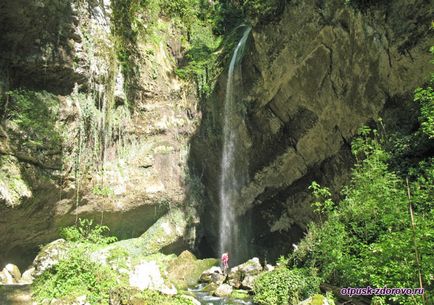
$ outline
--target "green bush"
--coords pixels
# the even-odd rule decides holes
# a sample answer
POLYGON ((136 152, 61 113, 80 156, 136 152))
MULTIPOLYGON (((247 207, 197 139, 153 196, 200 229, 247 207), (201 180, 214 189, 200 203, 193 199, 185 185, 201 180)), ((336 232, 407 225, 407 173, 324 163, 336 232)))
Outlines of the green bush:
POLYGON ((173 18, 175 17, 179 17, 183 24, 188 28, 198 19, 199 9, 199 0, 179 0, 175 1, 171 0, 161 0, 161 7, 163 14, 164 14, 173 18))
MULTIPOLYGON (((320 275, 325 282, 342 287, 364 287, 369 285, 373 287, 418 287, 418 270, 422 273, 425 289, 429 290, 432 284, 431 276, 434 272, 434 255, 431 250, 434 246, 434 216, 432 199, 434 195, 434 167, 430 157, 411 170, 412 176, 409 184, 415 216, 416 227, 413 231, 409 213, 409 204, 406 181, 390 170, 388 165, 389 155, 383 148, 376 132, 363 127, 361 136, 353 142, 353 151, 358 161, 352 173, 351 183, 343 191, 343 198, 338 207, 326 213, 327 219, 322 225, 310 224, 308 233, 295 252, 291 256, 290 263, 294 266, 303 266, 318 269, 320 275), (420 265, 416 263, 415 242, 418 249, 420 265)), ((377 297, 377 301, 408 305, 423 304, 420 296, 409 297, 404 295, 377 297)), ((326 196, 319 200, 328 200, 326 196)), ((313 191, 321 188, 316 186, 313 191)))
POLYGON ((80 219, 78 226, 69 227, 63 229, 61 235, 68 241, 69 245, 68 252, 65 258, 61 259, 55 266, 45 271, 42 275, 35 279, 33 286, 33 290, 36 300, 40 302, 47 299, 63 299, 67 301, 71 301, 80 296, 86 295, 86 301, 92 304, 108 304, 110 290, 118 284, 118 280, 114 271, 107 266, 91 260, 89 258, 90 253, 95 250, 98 246, 110 243, 117 239, 114 237, 107 237, 103 234, 108 231, 108 227, 99 225, 94 226, 91 220, 84 220, 80 219))
POLYGON ((217 55, 216 51, 222 41, 214 35, 211 27, 204 22, 200 21, 197 21, 191 25, 189 45, 185 57, 187 59, 187 63, 183 66, 177 69, 177 75, 184 79, 191 79, 197 82, 200 96, 207 96, 211 91, 211 83, 214 77, 213 72, 217 63, 217 55))
POLYGON ((58 299, 73 300, 77 297, 85 295, 87 301, 91 304, 108 304, 109 296, 109 291, 117 284, 115 273, 108 267, 92 261, 88 257, 89 253, 85 247, 74 247, 68 252, 68 257, 62 260, 52 268, 44 272, 41 276, 37 278, 33 284, 33 292, 37 300, 41 302, 46 299, 50 300, 55 298, 58 299))
POLYGON ((263 22, 272 21, 273 17, 280 14, 283 10, 286 0, 245 0, 243 3, 243 9, 247 15, 255 22, 263 22))
POLYGON ((72 226, 61 229, 60 235, 66 240, 72 242, 76 242, 91 245, 104 245, 114 242, 118 239, 113 236, 105 236, 103 235, 111 230, 108 227, 103 225, 93 225, 93 220, 89 219, 78 219, 79 222, 77 226, 72 226))
POLYGON ((312 294, 318 291, 320 282, 319 278, 309 272, 305 269, 289 269, 284 266, 280 266, 270 272, 263 273, 259 275, 254 284, 254 293, 255 291, 254 301, 261 305, 282 305, 295 304, 312 294))

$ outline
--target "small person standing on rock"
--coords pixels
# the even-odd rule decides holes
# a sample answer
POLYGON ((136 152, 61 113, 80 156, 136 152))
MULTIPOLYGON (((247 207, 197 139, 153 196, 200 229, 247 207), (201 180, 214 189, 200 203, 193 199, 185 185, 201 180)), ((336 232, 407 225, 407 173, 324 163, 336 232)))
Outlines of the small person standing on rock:
POLYGON ((227 271, 229 267, 228 263, 229 259, 229 257, 228 252, 224 252, 226 253, 223 253, 221 257, 221 261, 223 268, 223 273, 226 274, 227 274, 227 271))

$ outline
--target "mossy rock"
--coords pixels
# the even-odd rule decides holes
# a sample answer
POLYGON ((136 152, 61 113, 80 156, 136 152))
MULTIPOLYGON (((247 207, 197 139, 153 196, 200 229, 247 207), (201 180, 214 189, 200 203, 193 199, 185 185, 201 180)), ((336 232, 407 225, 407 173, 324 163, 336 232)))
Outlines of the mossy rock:
POLYGON ((168 247, 178 242, 183 239, 188 224, 187 221, 188 215, 180 209, 174 208, 169 211, 157 221, 144 233, 140 237, 123 240, 114 243, 94 253, 93 256, 98 257, 107 257, 113 249, 119 248, 119 251, 124 251, 128 257, 132 260, 133 264, 138 263, 144 259, 146 260, 151 255, 158 253, 164 248, 168 247))
POLYGON ((334 304, 328 300, 325 296, 318 294, 316 294, 311 297, 298 304, 299 305, 325 305, 334 304))
POLYGON ((139 290, 127 287, 122 287, 113 290, 110 294, 110 304, 119 305, 153 305, 157 304, 166 305, 194 305, 193 301, 188 298, 181 296, 176 295, 172 296, 164 295, 156 291, 149 290, 139 291, 139 290))
POLYGON ((154 261, 158 266, 162 272, 163 272, 167 271, 168 267, 171 263, 172 261, 176 260, 176 255, 173 254, 167 255, 160 253, 154 253, 156 254, 149 255, 140 260, 141 262, 145 261, 146 262, 154 261))
POLYGON ((188 251, 183 251, 177 258, 170 262, 170 264, 167 270, 169 279, 173 282, 178 289, 184 289, 197 283, 202 273, 209 268, 218 264, 218 260, 212 258, 208 259, 198 260, 192 253, 188 251))
POLYGON ((326 297, 317 294, 312 297, 311 305, 319 305, 328 304, 326 297))
POLYGON ((140 237, 121 241, 113 244, 112 246, 116 246, 123 247, 131 257, 142 257, 157 253, 162 249, 171 245, 183 238, 187 225, 187 215, 180 209, 171 209, 167 214, 162 217, 156 222, 144 233, 140 237))
POLYGON ((250 297, 250 296, 247 291, 243 290, 233 290, 233 291, 230 296, 233 299, 246 299, 250 297))
POLYGON ((218 288, 218 285, 215 283, 209 283, 209 284, 205 286, 202 290, 202 291, 212 293, 218 288))

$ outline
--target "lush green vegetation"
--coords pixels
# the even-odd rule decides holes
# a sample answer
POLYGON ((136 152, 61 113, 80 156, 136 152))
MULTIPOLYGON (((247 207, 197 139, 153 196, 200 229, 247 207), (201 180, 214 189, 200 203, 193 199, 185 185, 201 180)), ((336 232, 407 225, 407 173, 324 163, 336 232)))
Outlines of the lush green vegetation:
POLYGON ((382 4, 387 4, 388 1, 380 0, 345 0, 345 3, 353 6, 354 7, 361 9, 365 9, 371 6, 382 4))
POLYGON ((280 265, 274 271, 262 273, 255 281, 254 288, 255 295, 253 300, 260 305, 280 305, 295 304, 307 298, 313 294, 319 291, 320 279, 306 269, 289 269, 284 265, 280 265))
POLYGON ((234 42, 239 39, 238 25, 262 22, 271 20, 281 11, 286 1, 278 0, 259 1, 255 0, 236 1, 222 0, 218 1, 196 0, 182 0, 178 1, 160 0, 148 0, 144 1, 134 0, 123 1, 117 0, 112 2, 114 25, 114 34, 116 38, 116 46, 118 58, 121 63, 126 79, 131 81, 137 74, 138 65, 134 63, 139 56, 136 49, 137 42, 141 39, 148 41, 158 41, 162 39, 159 29, 159 19, 170 17, 171 21, 181 33, 183 59, 180 63, 176 73, 182 78, 193 80, 197 83, 199 96, 204 97, 211 93, 215 80, 227 60, 227 53, 233 49, 234 42))
POLYGON ((159 304, 164 305, 194 305, 194 303, 189 299, 182 296, 172 296, 164 295, 156 291, 146 290, 142 292, 131 293, 129 289, 118 288, 116 292, 121 303, 122 304, 130 304, 153 305, 159 304))
MULTIPOLYGON (((327 218, 322 224, 311 224, 308 234, 291 257, 291 265, 316 268, 324 281, 340 287, 419 287, 419 271, 426 289, 432 285, 432 274, 434 274, 434 240, 434 215, 432 198, 434 198, 434 164, 432 158, 427 158, 409 171, 418 174, 407 184, 405 180, 389 169, 388 162, 390 156, 382 147, 380 138, 374 129, 362 128, 360 137, 353 142, 353 152, 359 161, 353 171, 351 183, 343 191, 344 199, 337 205, 329 198, 330 191, 314 183, 312 187, 315 197, 322 200, 315 203, 318 212, 325 214, 327 218), (414 224, 410 218, 409 207, 414 213, 414 224)), ((375 297, 379 305, 391 301, 400 304, 423 304, 420 296, 399 296, 375 297)))
MULTIPOLYGON (((67 241, 65 247, 67 254, 53 267, 47 270, 40 276, 36 278, 33 284, 33 292, 37 301, 41 303, 45 300, 60 299, 67 302, 72 302, 78 298, 85 296, 88 303, 94 305, 109 304, 109 300, 112 296, 124 304, 134 304, 139 303, 144 305, 148 304, 175 305, 194 305, 191 300, 181 295, 172 296, 164 295, 156 291, 147 290, 141 291, 128 286, 128 275, 114 270, 118 268, 127 269, 127 253, 121 249, 117 248, 111 250, 107 258, 107 265, 90 258, 91 253, 117 240, 114 236, 109 236, 109 227, 101 225, 94 225, 92 220, 79 219, 78 224, 62 229, 60 235, 67 241)), ((158 261, 159 253, 153 259, 158 261)))
POLYGON ((275 16, 282 12, 285 4, 285 0, 268 0, 266 1, 262 0, 246 0, 242 1, 242 5, 243 9, 249 18, 254 22, 259 22, 259 23, 272 20, 275 16))
POLYGON ((92 220, 80 220, 78 226, 68 227, 62 230, 61 234, 68 242, 68 252, 65 258, 61 259, 57 265, 47 270, 39 277, 34 282, 33 290, 37 300, 41 302, 45 299, 61 298, 67 300, 73 300, 78 297, 85 295, 87 301, 93 304, 108 304, 110 290, 119 283, 115 273, 109 266, 100 264, 89 259, 89 254, 99 246, 109 244, 117 239, 114 237, 104 235, 109 231, 108 227, 99 225, 94 226, 92 220))
POLYGON ((21 89, 11 91, 7 92, 7 96, 5 100, 5 104, 3 108, 6 115, 5 118, 9 120, 9 125, 12 132, 21 130, 26 133, 22 135, 19 145, 25 148, 32 149, 36 151, 43 149, 55 149, 60 150, 61 139, 62 141, 60 126, 57 125, 59 113, 59 100, 53 94, 43 91, 39 92, 21 89))

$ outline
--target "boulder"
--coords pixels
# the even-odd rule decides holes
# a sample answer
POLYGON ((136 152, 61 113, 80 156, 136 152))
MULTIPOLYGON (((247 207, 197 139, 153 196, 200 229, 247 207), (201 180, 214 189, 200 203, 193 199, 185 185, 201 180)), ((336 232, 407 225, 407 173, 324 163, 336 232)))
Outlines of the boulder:
POLYGON ((257 277, 257 275, 246 275, 242 281, 241 286, 241 288, 249 290, 253 290, 254 283, 257 277))
POLYGON ((16 283, 15 282, 12 276, 7 269, 4 268, 0 273, 0 283, 4 285, 8 285, 16 283))
POLYGON ((200 277, 200 281, 204 283, 214 283, 219 285, 223 283, 225 281, 226 277, 223 273, 220 267, 215 266, 203 272, 201 276, 200 277))
POLYGON ((168 278, 177 288, 181 289, 185 289, 190 286, 197 284, 203 272, 218 263, 218 260, 214 259, 210 259, 198 260, 192 253, 188 251, 184 251, 176 258, 169 263, 167 270, 168 278))
POLYGON ((187 212, 177 208, 173 208, 160 218, 146 231, 140 237, 122 240, 111 244, 104 248, 91 254, 91 259, 104 263, 110 255, 110 252, 114 251, 123 251, 130 258, 134 260, 139 260, 144 257, 160 252, 163 248, 166 249, 181 244, 181 245, 185 244, 184 238, 188 230, 188 222, 189 216, 187 212))
POLYGON ((235 268, 232 268, 228 275, 228 283, 233 287, 237 289, 241 288, 241 284, 243 277, 241 272, 237 267, 233 267, 235 268))
POLYGON ((20 284, 32 284, 34 279, 33 274, 34 276, 35 271, 35 267, 34 269, 33 267, 25 271, 22 275, 20 282, 20 284))
POLYGON ((255 257, 246 262, 231 269, 228 276, 228 283, 232 286, 237 289, 242 287, 248 289, 252 289, 254 280, 256 276, 260 274, 263 270, 262 266, 259 261, 259 259, 255 257))
POLYGON ((186 295, 181 295, 181 298, 188 300, 194 305, 201 305, 201 304, 197 299, 192 296, 186 295))
POLYGON ((35 277, 39 276, 46 270, 51 268, 59 262, 63 258, 67 255, 68 247, 64 239, 58 239, 44 246, 34 260, 32 266, 34 268, 34 272, 33 276, 35 277))
POLYGON ((245 290, 236 290, 234 289, 230 297, 231 299, 235 299, 242 300, 250 298, 249 292, 245 290))
POLYGON ((266 264, 264 268, 264 271, 269 272, 274 270, 275 268, 275 267, 269 264, 266 264))
POLYGON ((12 264, 7 264, 4 269, 6 269, 12 277, 15 283, 18 283, 20 281, 21 277, 21 273, 19 269, 16 265, 12 264))
POLYGON ((257 275, 263 271, 262 265, 261 265, 259 260, 256 256, 245 263, 238 266, 239 270, 245 275, 257 275))
POLYGON ((327 298, 322 295, 316 294, 301 302, 297 305, 331 305, 335 303, 329 301, 327 298))
POLYGON ((228 284, 221 284, 216 290, 214 293, 215 296, 222 297, 230 296, 233 290, 232 286, 228 284))
POLYGON ((219 286, 218 284, 214 283, 210 282, 212 283, 207 284, 202 290, 202 291, 207 292, 211 294, 213 294, 219 286))
POLYGON ((155 290, 159 291, 164 294, 173 295, 177 293, 176 288, 172 285, 169 287, 165 282, 161 274, 160 269, 155 261, 150 261, 148 262, 144 262, 134 267, 129 277, 129 283, 131 287, 136 288, 142 291, 146 289, 155 290))

